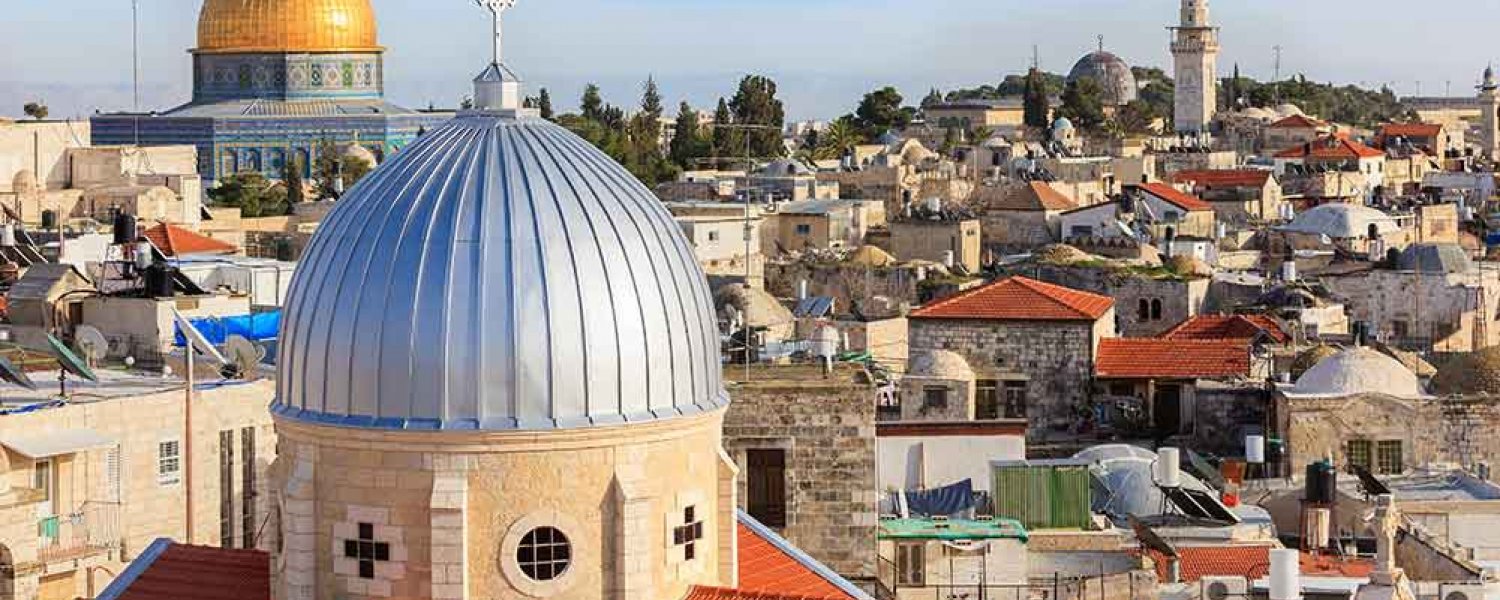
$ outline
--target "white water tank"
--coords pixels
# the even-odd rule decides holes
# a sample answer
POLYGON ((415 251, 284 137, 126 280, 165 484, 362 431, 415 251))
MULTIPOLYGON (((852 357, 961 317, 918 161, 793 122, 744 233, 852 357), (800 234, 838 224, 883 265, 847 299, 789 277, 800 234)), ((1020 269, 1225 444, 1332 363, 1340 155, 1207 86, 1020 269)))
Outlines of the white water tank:
POLYGON ((1248 435, 1245 440, 1246 463, 1250 464, 1265 464, 1265 437, 1260 435, 1248 435))
POLYGON ((950 270, 955 267, 955 255, 954 251, 950 250, 946 252, 945 250, 943 264, 944 262, 945 267, 949 268, 950 270))
POLYGON ((1288 260, 1282 263, 1281 270, 1282 280, 1289 283, 1296 282, 1298 277, 1297 265, 1295 260, 1288 260))
POLYGON ((933 213, 940 213, 942 209, 942 199, 939 197, 931 197, 926 200, 926 206, 927 210, 933 213))
POLYGON ((841 339, 841 335, 836 328, 829 326, 819 327, 813 337, 813 355, 820 358, 833 357, 837 355, 841 339))
POLYGON ((1158 457, 1155 470, 1156 483, 1163 488, 1181 488, 1180 449, 1172 447, 1163 447, 1158 450, 1158 457))
POLYGON ((1295 549, 1272 549, 1270 553, 1270 587, 1269 596, 1270 600, 1300 600, 1301 596, 1300 567, 1300 551, 1295 549))
POLYGON ((808 285, 808 280, 803 279, 798 282, 798 294, 797 296, 798 300, 806 300, 809 296, 808 285))
POLYGON ((1307 530, 1304 534, 1310 547, 1316 549, 1324 549, 1329 547, 1331 539, 1331 509, 1325 508, 1308 509, 1307 520, 1307 530))

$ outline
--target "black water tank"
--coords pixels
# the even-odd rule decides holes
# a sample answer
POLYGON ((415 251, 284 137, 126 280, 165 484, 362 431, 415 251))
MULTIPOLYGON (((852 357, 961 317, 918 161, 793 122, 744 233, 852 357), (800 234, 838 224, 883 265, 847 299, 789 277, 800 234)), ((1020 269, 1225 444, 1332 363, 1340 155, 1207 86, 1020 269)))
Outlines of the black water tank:
POLYGON ((137 222, 134 216, 121 211, 114 216, 113 227, 113 243, 116 245, 124 245, 134 243, 138 237, 137 230, 137 222))
POLYGON ((145 269, 145 292, 148 297, 159 298, 168 298, 174 296, 173 273, 174 269, 162 263, 155 263, 145 269))
POLYGON ((1337 473, 1332 465, 1321 461, 1308 465, 1306 472, 1306 491, 1305 498, 1308 502, 1322 504, 1333 504, 1337 482, 1337 473))
POLYGON ((57 226, 57 213, 52 210, 44 210, 41 214, 41 222, 43 230, 54 230, 57 226))

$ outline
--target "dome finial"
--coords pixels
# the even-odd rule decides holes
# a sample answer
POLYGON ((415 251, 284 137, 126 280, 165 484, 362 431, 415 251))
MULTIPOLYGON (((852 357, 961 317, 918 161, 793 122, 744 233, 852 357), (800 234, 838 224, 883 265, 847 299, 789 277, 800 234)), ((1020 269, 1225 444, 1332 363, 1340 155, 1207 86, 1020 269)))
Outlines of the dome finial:
POLYGON ((493 43, 491 64, 475 79, 475 108, 479 110, 516 110, 520 108, 520 80, 503 63, 503 17, 505 12, 515 6, 517 0, 475 0, 476 4, 490 11, 493 19, 493 43))

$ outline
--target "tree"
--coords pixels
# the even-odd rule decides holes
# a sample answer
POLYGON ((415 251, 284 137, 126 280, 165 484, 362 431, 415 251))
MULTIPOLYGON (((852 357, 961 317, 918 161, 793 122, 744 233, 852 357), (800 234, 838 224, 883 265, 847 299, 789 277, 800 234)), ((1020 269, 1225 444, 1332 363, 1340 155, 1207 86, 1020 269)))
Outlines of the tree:
POLYGON ((704 158, 707 154, 709 143, 704 137, 699 122, 699 115, 686 102, 682 102, 679 107, 679 111, 674 127, 674 133, 669 150, 669 155, 672 161, 683 169, 691 169, 695 167, 698 159, 704 158))
POLYGON ((25 115, 39 121, 46 119, 49 114, 49 109, 44 103, 38 102, 28 102, 23 107, 23 111, 25 115))
POLYGON ((831 123, 825 131, 819 136, 820 146, 814 150, 814 156, 821 160, 825 160, 842 158, 849 150, 863 141, 862 137, 853 121, 852 117, 846 115, 831 123))
POLYGON ((756 157, 780 157, 786 152, 781 136, 781 129, 784 125, 785 113, 783 104, 777 97, 777 84, 769 78, 758 74, 742 78, 736 93, 729 101, 729 108, 733 111, 735 123, 741 125, 767 126, 771 129, 744 131, 745 135, 749 136, 750 152, 756 157))
POLYGON ((961 135, 956 127, 947 127, 945 131, 945 135, 940 149, 942 154, 951 156, 961 140, 961 135))
POLYGON ((339 198, 342 194, 341 189, 346 191, 372 170, 373 166, 359 157, 346 155, 330 140, 325 139, 320 141, 316 150, 317 155, 313 162, 313 177, 317 195, 321 198, 339 198))
POLYGON ((1238 64, 1235 62, 1232 76, 1227 82, 1225 86, 1226 108, 1232 111, 1238 109, 1238 101, 1241 95, 1240 86, 1240 72, 1238 64))
POLYGON ((1126 135, 1144 135, 1156 133, 1153 129, 1153 125, 1157 119, 1164 116, 1155 113, 1153 108, 1149 103, 1138 99, 1119 109, 1113 120, 1119 132, 1126 135))
POLYGON ((1023 94, 1024 116, 1024 122, 1027 126, 1040 129, 1044 129, 1048 127, 1050 119, 1050 97, 1047 91, 1045 79, 1039 69, 1033 67, 1028 73, 1025 80, 1023 94))
POLYGON ((914 117, 914 110, 902 107, 903 97, 894 87, 888 86, 866 94, 856 109, 854 122, 866 139, 871 140, 887 131, 906 127, 914 117))
POLYGON ((743 145, 739 143, 739 132, 725 126, 734 124, 734 117, 725 98, 720 97, 714 115, 713 123, 714 127, 712 134, 711 155, 715 157, 721 157, 735 154, 735 149, 743 145))
POLYGON ((588 120, 601 121, 604 115, 604 104, 600 93, 600 89, 596 84, 590 83, 586 87, 581 98, 580 105, 580 111, 583 118, 588 120))
POLYGON ((650 119, 654 121, 659 119, 662 115, 664 111, 662 103, 662 99, 657 85, 653 77, 648 76, 648 80, 645 82, 641 104, 641 109, 644 114, 648 115, 650 119))
POLYGON ((943 94, 936 88, 932 88, 929 92, 923 99, 921 103, 921 108, 927 108, 934 105, 940 104, 944 102, 943 94))
POLYGON ((1068 83, 1062 97, 1062 105, 1059 110, 1059 115, 1068 118, 1077 127, 1083 130, 1093 130, 1098 128, 1106 121, 1103 106, 1102 91, 1096 82, 1089 78, 1080 78, 1068 83))
POLYGON ((293 155, 284 162, 281 172, 281 178, 285 189, 284 200, 287 206, 282 212, 289 212, 292 207, 305 201, 305 188, 303 183, 302 174, 305 167, 297 156, 293 155))
POLYGON ((242 217, 251 218, 285 213, 286 188, 275 184, 260 173, 246 172, 229 176, 219 180, 218 185, 207 191, 208 198, 213 206, 240 208, 242 217))
POLYGON ((554 113, 552 103, 549 92, 546 87, 540 88, 537 105, 540 115, 543 119, 552 120, 554 117, 554 113))

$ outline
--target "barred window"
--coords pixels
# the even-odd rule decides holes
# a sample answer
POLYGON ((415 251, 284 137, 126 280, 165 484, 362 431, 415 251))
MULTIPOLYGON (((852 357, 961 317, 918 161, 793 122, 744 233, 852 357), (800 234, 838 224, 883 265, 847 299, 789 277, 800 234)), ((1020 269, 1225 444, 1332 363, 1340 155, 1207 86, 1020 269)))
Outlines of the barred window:
POLYGON ((181 481, 181 449, 179 440, 161 441, 158 446, 158 484, 163 485, 175 485, 181 481))
POLYGON ((1403 443, 1398 440, 1379 441, 1376 447, 1376 472, 1380 474, 1399 474, 1404 471, 1403 456, 1403 443))
POLYGON ((1373 464, 1372 460, 1373 456, 1372 446, 1372 442, 1368 440, 1351 440, 1347 442, 1346 453, 1347 464, 1351 466, 1357 466, 1368 470, 1372 470, 1373 464))
POLYGON ((523 538, 517 550, 516 560, 523 573, 533 580, 540 582, 550 581, 562 576, 571 564, 571 546, 567 537, 558 529, 551 527, 539 527, 527 533, 523 538))

